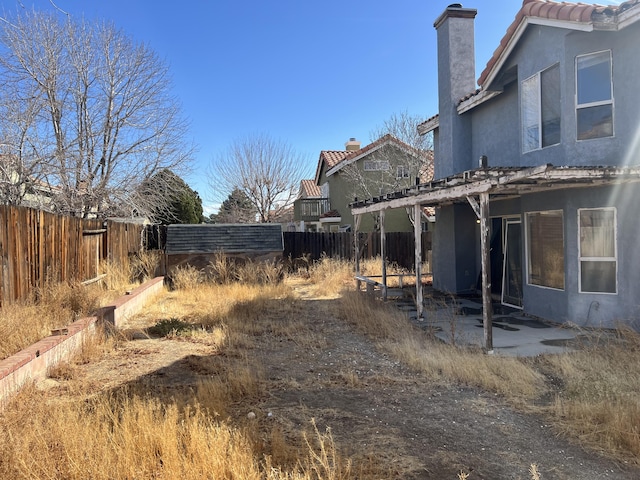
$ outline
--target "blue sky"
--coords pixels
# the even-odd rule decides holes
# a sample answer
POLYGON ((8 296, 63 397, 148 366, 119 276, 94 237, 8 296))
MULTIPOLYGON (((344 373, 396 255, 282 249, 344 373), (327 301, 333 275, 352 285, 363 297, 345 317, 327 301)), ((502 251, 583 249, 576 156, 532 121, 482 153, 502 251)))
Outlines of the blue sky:
MULTIPOLYGON (((452 1, 426 0, 326 0, 319 2, 284 0, 193 0, 180 2, 163 0, 53 0, 59 8, 71 14, 91 19, 107 19, 138 41, 146 43, 164 59, 171 69, 176 96, 182 104, 185 116, 191 123, 190 135, 197 148, 193 174, 186 179, 210 207, 222 199, 212 197, 206 181, 206 166, 235 139, 250 134, 263 133, 288 143, 306 156, 307 162, 300 167, 312 178, 320 150, 340 150, 351 136, 366 144, 371 140, 370 132, 393 114, 404 111, 427 118, 437 112, 436 35, 433 22, 452 1)), ((522 4, 521 0, 468 0, 463 6, 478 9, 475 25, 477 78, 522 4)), ((50 0, 0 0, 0 8, 11 12, 22 5, 27 8, 52 9, 50 0)))

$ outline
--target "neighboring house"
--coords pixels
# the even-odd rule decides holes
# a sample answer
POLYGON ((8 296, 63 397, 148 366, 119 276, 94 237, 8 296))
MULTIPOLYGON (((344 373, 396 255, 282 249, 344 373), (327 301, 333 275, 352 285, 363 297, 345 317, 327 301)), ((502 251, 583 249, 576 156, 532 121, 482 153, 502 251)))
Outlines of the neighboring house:
MULTIPOLYGON (((380 195, 415 185, 417 181, 425 181, 432 176, 432 166, 431 157, 388 134, 361 149, 360 143, 353 138, 346 143, 344 151, 321 151, 319 158, 315 180, 302 180, 298 198, 294 204, 295 208, 294 219, 299 231, 323 231, 328 232, 349 231, 353 229, 353 218, 349 206, 354 199, 380 195)), ((394 211, 386 219, 386 230, 390 232, 399 231, 412 231, 413 227, 408 214, 401 211, 394 211)), ((377 214, 364 216, 359 231, 373 231, 379 228, 377 214)))
POLYGON ((436 181, 413 190, 406 198, 354 204, 353 213, 362 214, 386 208, 413 205, 437 206, 437 228, 433 236, 434 287, 444 292, 475 293, 482 284, 504 303, 541 318, 587 326, 614 326, 619 322, 633 322, 640 313, 640 262, 638 209, 640 194, 640 103, 638 46, 640 42, 640 0, 633 0, 607 7, 578 3, 526 0, 479 78, 476 90, 474 51, 474 21, 476 10, 453 4, 434 23, 438 36, 439 113, 419 126, 420 133, 434 132, 436 181), (482 281, 482 262, 488 260, 491 275, 482 281))
POLYGON ((313 179, 301 180, 298 196, 294 203, 294 227, 295 231, 312 231, 310 232, 322 231, 322 224, 320 221, 320 216, 330 211, 329 198, 322 197, 320 188, 313 179))

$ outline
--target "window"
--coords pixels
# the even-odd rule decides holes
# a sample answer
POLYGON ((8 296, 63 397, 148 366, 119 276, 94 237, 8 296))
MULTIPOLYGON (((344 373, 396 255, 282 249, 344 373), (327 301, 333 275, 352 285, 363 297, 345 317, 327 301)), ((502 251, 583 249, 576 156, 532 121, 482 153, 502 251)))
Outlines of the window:
POLYGON ((576 104, 577 138, 579 140, 613 136, 613 112, 612 63, 610 50, 576 57, 576 104))
POLYGON ((397 165, 397 173, 396 178, 398 179, 409 178, 410 174, 410 170, 408 166, 403 165, 399 165, 398 167, 397 165))
POLYGON ((542 212, 526 213, 527 222, 528 284, 564 290, 565 277, 564 258, 563 215, 562 211, 546 211, 542 212))
POLYGON ((604 209, 582 209, 578 210, 579 224, 580 286, 580 292, 607 293, 616 293, 617 264, 616 253, 616 210, 612 208, 604 209))
POLYGON ((373 160, 365 160, 364 163, 364 171, 385 171, 389 170, 390 166, 389 162, 383 160, 379 161, 373 160))
POLYGON ((560 143, 561 108, 560 101, 560 72, 559 65, 557 64, 538 73, 522 82, 521 97, 522 132, 523 151, 526 152, 542 148, 560 143))
POLYGON ((329 193, 330 193, 329 186, 328 182, 324 182, 320 187, 321 193, 322 198, 330 198, 329 193))

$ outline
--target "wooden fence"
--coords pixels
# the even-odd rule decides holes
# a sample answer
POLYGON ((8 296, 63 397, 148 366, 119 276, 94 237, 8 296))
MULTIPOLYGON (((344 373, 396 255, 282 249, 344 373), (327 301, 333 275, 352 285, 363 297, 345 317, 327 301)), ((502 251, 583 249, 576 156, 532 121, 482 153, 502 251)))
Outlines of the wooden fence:
POLYGON ((117 262, 127 262, 128 256, 141 250, 142 225, 55 215, 50 213, 22 207, 0 206, 0 306, 27 298, 34 289, 43 287, 47 281, 85 281, 98 277, 100 261, 107 259, 117 262))
MULTIPOLYGON (((303 232, 283 232, 284 244, 284 257, 293 259, 305 257, 311 260, 317 260, 323 255, 330 257, 350 260, 354 259, 354 233, 349 232, 333 233, 303 232)), ((389 262, 394 262, 407 269, 413 269, 415 257, 415 245, 413 232, 388 232, 386 238, 387 258, 389 262)), ((381 250, 380 246, 381 240, 379 233, 358 233, 361 258, 370 258, 380 255, 381 250)), ((422 232, 422 261, 430 260, 431 242, 431 232, 422 232)))

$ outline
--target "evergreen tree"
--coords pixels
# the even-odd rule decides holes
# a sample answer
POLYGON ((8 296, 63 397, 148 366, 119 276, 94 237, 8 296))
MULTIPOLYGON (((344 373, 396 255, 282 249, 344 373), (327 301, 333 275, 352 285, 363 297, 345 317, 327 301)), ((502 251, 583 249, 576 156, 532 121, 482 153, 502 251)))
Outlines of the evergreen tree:
POLYGON ((256 223, 257 210, 248 197, 243 191, 236 187, 222 204, 217 215, 211 217, 215 223, 256 223))
POLYGON ((164 169, 152 177, 142 185, 139 194, 147 205, 152 205, 152 221, 162 224, 194 224, 203 222, 203 212, 202 201, 198 193, 189 187, 187 183, 168 169, 164 169))

